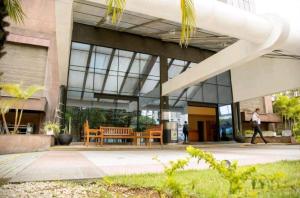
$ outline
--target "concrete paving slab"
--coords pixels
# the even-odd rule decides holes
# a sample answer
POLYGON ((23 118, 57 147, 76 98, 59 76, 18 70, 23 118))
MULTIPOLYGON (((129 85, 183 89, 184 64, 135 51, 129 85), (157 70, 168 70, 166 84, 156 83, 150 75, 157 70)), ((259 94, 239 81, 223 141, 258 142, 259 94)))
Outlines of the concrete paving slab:
POLYGON ((91 162, 84 157, 78 152, 58 151, 49 151, 42 156, 25 169, 17 174, 11 178, 10 182, 34 181, 55 180, 74 179, 78 179, 97 178, 101 177, 105 174, 99 169, 91 162))

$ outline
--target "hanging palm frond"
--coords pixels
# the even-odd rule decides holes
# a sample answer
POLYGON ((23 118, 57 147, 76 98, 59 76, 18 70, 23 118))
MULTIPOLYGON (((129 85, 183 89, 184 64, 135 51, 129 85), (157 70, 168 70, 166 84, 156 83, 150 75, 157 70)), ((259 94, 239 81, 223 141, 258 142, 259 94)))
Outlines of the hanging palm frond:
POLYGON ((17 99, 25 99, 25 100, 29 98, 37 92, 44 89, 43 87, 34 85, 33 86, 29 86, 26 90, 23 90, 20 84, 14 84, 6 83, 2 83, 0 86, 1 89, 12 97, 16 98, 17 99))
POLYGON ((23 12, 22 6, 20 2, 20 0, 2 0, 4 1, 4 5, 9 17, 15 22, 19 23, 23 22, 25 15, 24 10, 23 12))
POLYGON ((191 37, 194 32, 195 32, 196 28, 196 13, 193 0, 181 0, 181 4, 182 22, 180 38, 180 45, 182 46, 183 44, 187 47, 191 37))
POLYGON ((126 5, 126 0, 107 0, 106 2, 107 8, 106 13, 106 17, 111 17, 111 23, 113 24, 117 24, 120 20, 121 18, 126 5))

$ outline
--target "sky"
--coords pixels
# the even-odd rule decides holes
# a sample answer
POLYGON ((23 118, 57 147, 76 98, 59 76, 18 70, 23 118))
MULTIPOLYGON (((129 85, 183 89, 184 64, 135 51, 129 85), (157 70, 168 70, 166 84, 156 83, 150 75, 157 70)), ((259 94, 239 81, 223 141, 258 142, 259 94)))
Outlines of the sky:
POLYGON ((287 20, 292 24, 296 24, 296 22, 298 27, 300 23, 299 21, 300 19, 300 0, 254 0, 255 2, 255 9, 257 14, 270 13, 275 13, 287 20))

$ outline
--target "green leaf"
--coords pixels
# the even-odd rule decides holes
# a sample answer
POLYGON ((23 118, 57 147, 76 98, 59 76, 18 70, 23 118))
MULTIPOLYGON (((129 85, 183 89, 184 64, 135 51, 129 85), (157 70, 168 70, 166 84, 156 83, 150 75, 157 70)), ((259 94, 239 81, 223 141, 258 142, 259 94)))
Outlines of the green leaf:
POLYGON ((107 0, 106 2, 107 8, 106 13, 106 17, 111 17, 111 23, 113 24, 117 24, 120 20, 123 14, 123 12, 125 8, 126 4, 126 0, 107 0))
POLYGON ((187 47, 188 44, 192 35, 195 32, 196 28, 196 13, 193 0, 181 0, 181 6, 182 22, 180 40, 180 45, 182 46, 183 44, 187 47))
POLYGON ((23 22, 25 15, 24 10, 23 12, 22 6, 20 2, 20 0, 4 0, 4 4, 5 8, 8 13, 8 15, 14 22, 19 23, 23 23, 23 22))

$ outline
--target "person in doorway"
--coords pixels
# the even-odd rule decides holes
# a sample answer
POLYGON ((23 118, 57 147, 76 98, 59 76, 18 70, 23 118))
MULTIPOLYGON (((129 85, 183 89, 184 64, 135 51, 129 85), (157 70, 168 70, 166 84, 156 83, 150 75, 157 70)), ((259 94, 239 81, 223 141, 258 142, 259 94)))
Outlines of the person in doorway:
POLYGON ((259 113, 260 109, 258 108, 256 108, 256 109, 252 116, 252 125, 254 133, 251 140, 251 144, 256 144, 255 141, 255 139, 258 132, 260 136, 261 137, 265 144, 267 144, 267 142, 263 136, 262 132, 260 128, 261 121, 260 118, 259 113))
POLYGON ((188 126, 187 121, 185 121, 183 127, 184 141, 183 143, 187 143, 188 141, 188 126))

